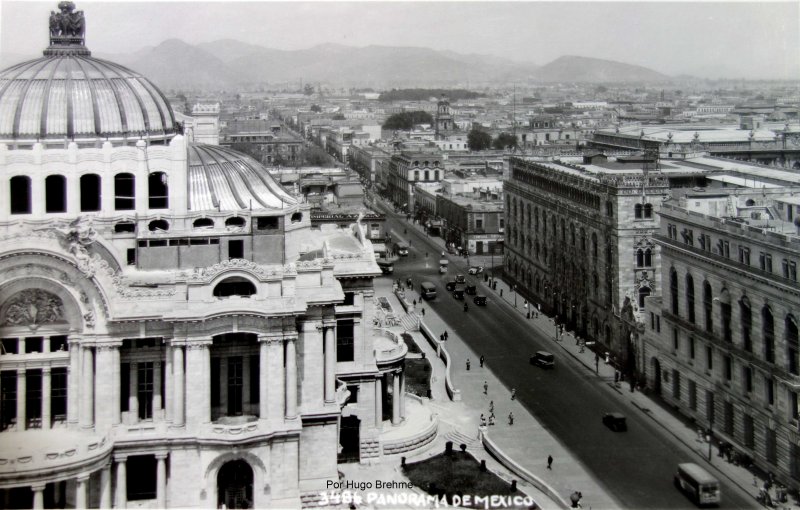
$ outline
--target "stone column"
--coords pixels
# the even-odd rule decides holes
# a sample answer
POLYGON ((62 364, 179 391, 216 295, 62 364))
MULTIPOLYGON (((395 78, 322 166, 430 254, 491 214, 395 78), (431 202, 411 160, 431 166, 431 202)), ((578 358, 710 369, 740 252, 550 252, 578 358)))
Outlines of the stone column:
POLYGON ((115 508, 122 509, 126 508, 127 502, 127 481, 126 466, 127 456, 115 457, 116 467, 115 500, 115 508))
POLYGON ((406 383, 405 372, 404 370, 400 372, 400 415, 402 419, 406 419, 405 395, 406 391, 405 387, 406 383))
POLYGON ((41 389, 42 393, 41 408, 41 415, 42 429, 45 430, 51 427, 51 367, 42 367, 42 382, 41 389))
POLYGON ((165 378, 163 403, 165 412, 165 420, 168 422, 172 422, 173 418, 172 410, 174 398, 173 379, 172 369, 173 365, 173 349, 171 345, 167 345, 166 348, 165 367, 164 376, 165 378))
POLYGON ((334 321, 324 323, 324 399, 326 403, 333 403, 335 400, 336 382, 336 347, 334 321))
MULTIPOLYGON (((33 494, 33 509, 36 510, 44 509, 44 500, 43 493, 45 489, 45 484, 38 484, 31 487, 33 494)), ((7 491, 10 489, 6 489, 7 491)))
POLYGON ((268 335, 266 340, 268 348, 268 352, 267 356, 268 364, 267 373, 269 377, 267 385, 268 387, 268 415, 269 419, 278 420, 282 420, 284 415, 285 383, 284 350, 282 333, 268 335))
POLYGON ((16 429, 19 431, 23 431, 27 429, 26 408, 26 370, 23 368, 17 368, 17 391, 16 412, 17 418, 16 429))
POLYGON ((129 390, 128 405, 129 423, 137 423, 139 418, 138 382, 138 364, 135 362, 129 362, 129 390))
POLYGON ((174 400, 172 408, 173 418, 173 424, 178 427, 184 426, 185 422, 185 408, 184 403, 185 393, 184 386, 185 382, 184 375, 184 353, 183 346, 177 345, 173 345, 174 360, 173 361, 173 394, 174 400))
POLYGON ((153 384, 153 400, 152 404, 154 421, 160 414, 159 411, 163 408, 161 390, 162 378, 161 371, 162 363, 158 361, 154 363, 153 384))
POLYGON ((82 383, 81 394, 81 414, 80 418, 81 426, 85 428, 89 428, 93 427, 94 421, 94 354, 91 346, 83 346, 82 349, 81 379, 82 383))
POLYGON ((80 388, 79 382, 80 366, 80 343, 78 338, 69 338, 68 342, 70 362, 67 375, 68 381, 67 410, 67 415, 68 423, 74 425, 78 423, 79 419, 79 414, 80 388))
POLYGON ((285 383, 285 419, 290 420, 297 418, 297 371, 296 348, 297 334, 284 335, 285 347, 285 362, 286 366, 285 383))
POLYGON ((101 469, 100 503, 100 509, 108 509, 112 507, 111 482, 111 465, 110 462, 101 469))
POLYGON ((77 477, 76 497, 75 495, 76 508, 88 508, 87 504, 88 500, 88 488, 89 474, 82 474, 77 477))
POLYGON ((166 501, 166 461, 167 453, 156 453, 157 465, 157 499, 156 508, 167 508, 166 501))
POLYGON ((259 344, 259 374, 258 378, 259 384, 259 418, 265 420, 269 418, 268 405, 269 400, 268 395, 268 341, 269 337, 260 334, 258 338, 259 344))
POLYGON ((382 416, 383 412, 382 403, 382 375, 378 375, 375 380, 375 427, 380 429, 382 425, 382 416))
POLYGON ((187 380, 191 380, 191 385, 186 387, 186 414, 187 422, 193 425, 210 423, 210 346, 212 342, 211 338, 187 340, 186 367, 187 380))
POLYGON ((219 381, 212 381, 212 384, 219 384, 219 396, 221 411, 221 415, 227 415, 228 403, 228 357, 222 357, 218 359, 220 364, 219 373, 219 381))
POLYGON ((242 358, 242 408, 243 414, 249 414, 250 392, 251 392, 250 385, 250 372, 251 368, 250 365, 251 357, 245 354, 242 358))
POLYGON ((121 365, 119 345, 113 347, 111 351, 112 357, 112 402, 110 403, 112 410, 112 425, 118 425, 121 421, 121 365))
POLYGON ((396 371, 392 373, 392 424, 397 426, 401 421, 400 410, 400 373, 396 371))
POLYGON ((116 346, 102 345, 98 345, 96 349, 96 375, 94 383, 95 401, 94 411, 95 421, 99 429, 104 429, 110 427, 113 421, 114 410, 119 408, 114 402, 114 379, 113 375, 114 371, 114 351, 118 350, 116 346))

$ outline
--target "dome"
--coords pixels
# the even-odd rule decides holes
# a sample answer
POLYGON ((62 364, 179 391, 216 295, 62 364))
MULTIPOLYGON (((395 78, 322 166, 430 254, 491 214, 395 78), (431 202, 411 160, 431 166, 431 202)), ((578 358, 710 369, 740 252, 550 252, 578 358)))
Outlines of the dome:
POLYGON ((297 204, 297 200, 278 183, 261 164, 246 155, 225 147, 202 144, 190 144, 189 149, 188 179, 189 197, 188 206, 190 211, 217 210, 266 209, 277 209, 288 208, 297 204))
POLYGON ((83 12, 64 9, 60 3, 63 13, 51 15, 51 46, 44 51, 44 57, 15 65, 0 72, 0 141, 26 141, 76 139, 170 138, 179 131, 173 113, 163 93, 142 75, 112 62, 93 58, 83 43, 83 12), (61 30, 57 20, 64 16, 79 20, 80 25, 61 30))

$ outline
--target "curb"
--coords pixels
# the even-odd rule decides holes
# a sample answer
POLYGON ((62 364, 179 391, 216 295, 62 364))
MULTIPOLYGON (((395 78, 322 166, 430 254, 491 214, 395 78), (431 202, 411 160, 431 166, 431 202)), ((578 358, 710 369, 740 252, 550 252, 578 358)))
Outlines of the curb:
POLYGON ((570 508, 570 504, 556 492, 557 491, 535 475, 518 464, 504 453, 488 436, 482 429, 480 432, 480 439, 486 451, 508 470, 521 478, 542 492, 550 499, 558 504, 560 508, 565 509, 570 508))

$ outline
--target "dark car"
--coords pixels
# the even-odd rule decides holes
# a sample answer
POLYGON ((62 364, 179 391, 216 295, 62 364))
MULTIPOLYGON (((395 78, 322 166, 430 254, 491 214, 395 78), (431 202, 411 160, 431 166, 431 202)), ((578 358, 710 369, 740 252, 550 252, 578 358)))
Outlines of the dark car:
POLYGON ((487 302, 487 300, 486 296, 482 295, 476 295, 473 299, 474 304, 480 306, 486 306, 487 302))
POLYGON ((457 274, 455 278, 455 281, 458 283, 465 283, 466 279, 464 275, 462 274, 457 274))
POLYGON ((469 295, 475 295, 477 294, 477 290, 475 285, 466 285, 465 289, 464 287, 464 292, 469 295))
POLYGON ((623 414, 612 412, 614 413, 604 413, 602 420, 603 424, 609 428, 613 431, 618 432, 622 432, 627 430, 626 418, 623 414))
POLYGON ((451 281, 446 282, 446 290, 450 292, 451 292, 454 290, 455 290, 457 283, 455 280, 451 280, 451 281))
POLYGON ((462 284, 457 284, 452 292, 452 294, 455 299, 462 300, 464 299, 465 290, 465 286, 462 284))
POLYGON ((554 368, 554 355, 548 352, 544 351, 537 351, 534 355, 530 357, 530 364, 538 366, 542 368, 554 368))

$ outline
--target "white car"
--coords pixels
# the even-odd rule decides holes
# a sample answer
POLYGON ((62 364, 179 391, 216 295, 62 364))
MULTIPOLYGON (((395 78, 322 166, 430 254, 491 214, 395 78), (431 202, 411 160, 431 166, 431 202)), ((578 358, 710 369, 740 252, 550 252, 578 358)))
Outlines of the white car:
POLYGON ((477 275, 483 273, 484 269, 482 266, 473 266, 469 268, 468 273, 471 275, 477 275))

